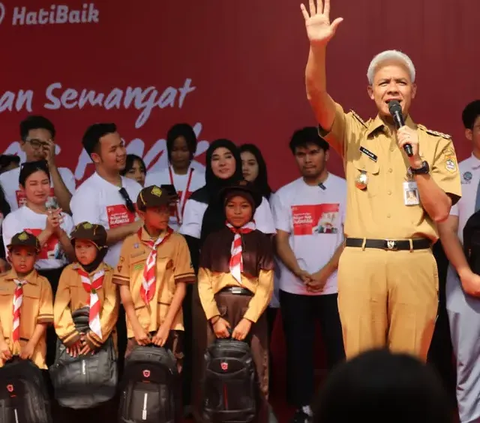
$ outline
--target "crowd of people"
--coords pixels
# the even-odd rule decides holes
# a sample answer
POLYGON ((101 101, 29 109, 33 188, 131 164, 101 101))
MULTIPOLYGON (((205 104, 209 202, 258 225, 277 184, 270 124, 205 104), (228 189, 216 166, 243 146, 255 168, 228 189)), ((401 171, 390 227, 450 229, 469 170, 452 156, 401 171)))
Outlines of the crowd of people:
MULTIPOLYGON (((178 123, 167 132, 168 167, 159 172, 149 172, 141 157, 128 154, 115 123, 96 123, 87 129, 81 141, 96 170, 78 188, 70 170, 57 167, 55 156, 55 126, 43 116, 29 116, 20 123, 21 146, 27 157, 24 163, 4 155, 0 161, 0 211, 2 215, 2 234, 0 292, 0 367, 17 354, 46 370, 54 363, 59 341, 73 357, 97 352, 108 339, 115 338, 119 370, 136 345, 156 345, 171 350, 182 378, 183 413, 203 423, 205 352, 215 339, 230 338, 250 342, 260 397, 257 422, 275 421, 269 399, 271 353, 269 344, 279 308, 285 337, 288 402, 297 409, 291 423, 352 421, 362 415, 373 421, 396 421, 393 417, 425 422, 450 421, 446 409, 439 414, 434 402, 447 403, 434 375, 411 356, 426 362, 438 316, 445 312, 456 361, 458 411, 462 423, 480 420, 477 358, 479 353, 480 271, 469 234, 463 231, 480 208, 480 99, 467 105, 462 115, 467 140, 472 143, 472 156, 458 165, 451 137, 416 124, 408 113, 416 93, 415 68, 409 57, 399 51, 383 51, 372 60, 367 73, 369 94, 378 109, 377 117, 365 122, 354 112, 347 113, 328 95, 326 80, 326 48, 343 19, 329 20, 330 4, 319 0, 301 8, 311 46, 306 71, 307 95, 319 125, 294 131, 289 146, 300 177, 274 192, 269 185, 267 166, 259 147, 250 143, 238 146, 228 138, 212 141, 205 155, 205 167, 194 160, 198 140, 190 124, 178 123), (331 377, 315 405, 315 340, 318 321, 331 377), (441 239, 449 264, 445 295, 431 246, 441 239), (344 159, 345 179, 328 172, 331 147, 344 159), (90 329, 79 333, 72 316, 87 308, 90 329), (399 102, 405 121, 400 124, 391 117, 390 102, 399 102), (399 392, 408 417, 387 394, 399 392), (362 353, 384 347, 400 355, 391 357, 384 352, 362 353)), ((84 420, 90 411, 53 406, 58 419, 84 420)), ((92 412, 109 417, 116 403, 113 399, 92 412)))

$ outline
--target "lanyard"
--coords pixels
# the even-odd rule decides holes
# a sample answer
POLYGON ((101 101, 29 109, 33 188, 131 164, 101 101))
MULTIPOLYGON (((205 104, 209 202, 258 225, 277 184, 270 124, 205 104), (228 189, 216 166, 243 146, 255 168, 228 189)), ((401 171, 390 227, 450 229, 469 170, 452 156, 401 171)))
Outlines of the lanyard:
MULTIPOLYGON (((188 172, 189 175, 185 189, 182 191, 182 195, 177 206, 175 207, 177 220, 179 225, 181 225, 181 220, 183 219, 183 215, 185 207, 187 195, 187 193, 189 190, 191 183, 193 173, 194 169, 190 168, 188 172)), ((174 185, 173 174, 171 166, 169 166, 169 173, 171 185, 174 185)))

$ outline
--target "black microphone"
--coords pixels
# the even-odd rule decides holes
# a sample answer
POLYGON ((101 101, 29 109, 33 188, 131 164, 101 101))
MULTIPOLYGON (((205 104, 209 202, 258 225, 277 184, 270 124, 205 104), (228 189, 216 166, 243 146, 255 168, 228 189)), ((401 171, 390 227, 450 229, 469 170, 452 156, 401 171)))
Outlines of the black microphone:
MULTIPOLYGON (((390 113, 393 118, 395 126, 398 129, 404 126, 405 122, 403 117, 402 110, 400 103, 396 100, 393 100, 389 102, 389 109, 390 113)), ((405 144, 404 147, 405 152, 406 152, 409 157, 413 156, 413 152, 411 144, 405 144)))

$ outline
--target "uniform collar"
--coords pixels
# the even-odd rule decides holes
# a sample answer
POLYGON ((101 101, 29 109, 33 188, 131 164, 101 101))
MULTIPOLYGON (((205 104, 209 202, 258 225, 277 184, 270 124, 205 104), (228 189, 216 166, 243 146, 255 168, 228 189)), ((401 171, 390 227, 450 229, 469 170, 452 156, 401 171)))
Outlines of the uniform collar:
POLYGON ((472 153, 470 157, 471 168, 474 170, 479 169, 480 167, 480 159, 478 158, 472 153))
MULTIPOLYGON (((88 274, 90 276, 92 276, 99 271, 104 270, 104 271, 108 270, 109 267, 106 263, 102 262, 101 262, 97 268, 88 274)), ((72 265, 72 269, 74 270, 83 269, 83 267, 77 262, 76 262, 72 265)))
MULTIPOLYGON (((36 270, 35 269, 27 275, 23 280, 26 280, 28 284, 35 285, 37 285, 37 278, 38 274, 36 270)), ((6 280, 12 281, 15 279, 21 279, 17 274, 15 270, 12 268, 5 276, 6 280)))
MULTIPOLYGON (((388 131, 388 127, 387 126, 378 114, 377 114, 376 118, 372 120, 368 123, 367 132, 367 137, 368 137, 376 132, 377 130, 388 131)), ((417 129, 417 126, 411 118, 409 114, 405 121, 405 125, 415 130, 417 129)))
MULTIPOLYGON (((158 238, 152 238, 148 233, 144 226, 142 226, 139 238, 143 242, 149 242, 154 241, 158 238)), ((165 233, 168 233, 169 228, 167 228, 167 232, 165 233)))

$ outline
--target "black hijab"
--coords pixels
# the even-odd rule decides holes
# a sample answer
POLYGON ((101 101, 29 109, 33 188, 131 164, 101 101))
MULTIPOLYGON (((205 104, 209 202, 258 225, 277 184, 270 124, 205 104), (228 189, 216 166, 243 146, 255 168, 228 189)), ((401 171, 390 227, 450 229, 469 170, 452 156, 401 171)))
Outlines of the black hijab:
POLYGON ((206 153, 206 185, 193 193, 191 199, 208 205, 207 209, 203 217, 200 241, 201 245, 209 234, 218 230, 225 226, 225 214, 223 205, 219 196, 221 189, 243 179, 241 168, 241 159, 239 150, 232 141, 225 139, 218 139, 211 143, 206 153), (235 173, 228 179, 222 179, 217 177, 213 172, 211 164, 213 154, 217 149, 222 147, 227 149, 231 152, 235 159, 236 165, 235 173))

